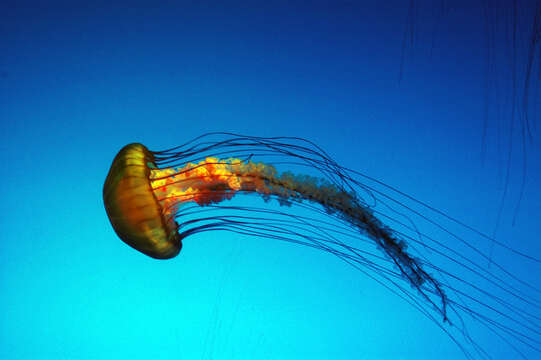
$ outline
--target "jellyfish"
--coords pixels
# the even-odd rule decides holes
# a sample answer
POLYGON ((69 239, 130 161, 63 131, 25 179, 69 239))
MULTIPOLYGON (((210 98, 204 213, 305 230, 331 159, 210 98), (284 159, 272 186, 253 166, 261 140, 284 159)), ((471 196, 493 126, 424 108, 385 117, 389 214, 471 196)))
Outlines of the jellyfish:
MULTIPOLYGON (((338 164, 322 148, 305 139, 294 137, 274 137, 268 138, 225 133, 207 133, 172 149, 152 151, 140 143, 132 143, 122 148, 114 159, 104 184, 103 193, 105 209, 113 228, 120 239, 141 253, 157 259, 171 259, 179 254, 186 239, 201 232, 226 231, 247 236, 255 236, 314 248, 335 256, 405 300, 449 335, 467 358, 488 358, 491 352, 469 335, 468 323, 475 322, 519 355, 541 352, 541 329, 538 312, 541 302, 536 296, 540 291, 492 260, 492 268, 485 267, 488 256, 449 227, 428 216, 426 212, 504 247, 501 243, 436 209, 369 176, 338 164), (417 221, 425 222, 446 236, 446 242, 419 230, 417 221), (249 204, 234 202, 238 197, 257 198, 261 200, 249 204), (465 250, 477 256, 466 255, 465 250)), ((534 263, 541 262, 536 257, 506 248, 514 254, 534 263)))

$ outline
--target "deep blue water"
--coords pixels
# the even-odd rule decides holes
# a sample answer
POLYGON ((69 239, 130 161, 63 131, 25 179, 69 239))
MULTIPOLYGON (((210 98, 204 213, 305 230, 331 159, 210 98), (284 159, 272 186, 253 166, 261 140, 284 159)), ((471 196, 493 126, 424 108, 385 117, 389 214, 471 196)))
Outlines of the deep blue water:
MULTIPOLYGON (((538 230, 541 211, 538 112, 539 57, 533 58, 534 73, 527 106, 523 101, 534 1, 518 1, 516 17, 511 3, 503 1, 488 9, 475 1, 427 2, 389 1, 377 4, 352 1, 216 2, 101 3, 3 1, 0 8, 0 128, 3 183, 0 206, 0 359, 351 359, 464 359, 463 353, 437 325, 381 285, 332 256, 303 247, 216 231, 187 238, 178 258, 160 262, 138 253, 119 240, 110 225, 102 204, 102 185, 114 155, 127 143, 140 142, 155 150, 170 148, 208 131, 228 131, 259 136, 298 136, 313 140, 343 165, 382 180, 528 255, 541 258, 538 230), (531 140, 527 133, 525 111, 531 124, 531 140)), ((540 267, 495 245, 491 257, 517 277, 540 288, 540 267)), ((472 322, 472 336, 498 360, 518 357, 492 333, 472 322)), ((420 210, 488 254, 492 243, 426 210, 420 210)), ((432 227, 419 229, 454 247, 457 241, 432 227)), ((535 359, 540 353, 521 346, 526 357, 535 359)), ((540 315, 534 305, 526 311, 540 315)))

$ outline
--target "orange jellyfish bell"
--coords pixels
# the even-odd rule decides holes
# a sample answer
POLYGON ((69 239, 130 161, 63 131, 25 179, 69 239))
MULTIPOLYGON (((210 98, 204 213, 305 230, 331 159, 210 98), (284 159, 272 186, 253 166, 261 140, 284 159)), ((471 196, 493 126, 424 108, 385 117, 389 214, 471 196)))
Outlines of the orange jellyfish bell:
POLYGON ((154 195, 149 178, 151 169, 156 167, 153 154, 143 145, 138 143, 132 143, 122 148, 114 159, 104 185, 103 192, 104 205, 110 221, 115 231, 122 241, 139 251, 154 258, 161 259, 166 259, 174 257, 179 253, 182 247, 181 238, 177 231, 178 225, 173 219, 165 217, 160 204, 154 195))

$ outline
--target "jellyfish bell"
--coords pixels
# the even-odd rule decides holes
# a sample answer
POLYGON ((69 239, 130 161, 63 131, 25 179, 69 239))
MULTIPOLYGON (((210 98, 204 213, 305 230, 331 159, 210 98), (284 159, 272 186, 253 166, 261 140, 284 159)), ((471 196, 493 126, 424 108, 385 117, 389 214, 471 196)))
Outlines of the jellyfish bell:
POLYGON ((158 202, 152 190, 149 178, 151 167, 155 167, 153 155, 143 144, 133 143, 122 148, 114 159, 106 178, 103 190, 103 198, 106 211, 113 228, 120 239, 133 248, 151 257, 158 259, 168 259, 176 256, 182 248, 181 238, 177 230, 178 224, 173 219, 166 219, 158 202))

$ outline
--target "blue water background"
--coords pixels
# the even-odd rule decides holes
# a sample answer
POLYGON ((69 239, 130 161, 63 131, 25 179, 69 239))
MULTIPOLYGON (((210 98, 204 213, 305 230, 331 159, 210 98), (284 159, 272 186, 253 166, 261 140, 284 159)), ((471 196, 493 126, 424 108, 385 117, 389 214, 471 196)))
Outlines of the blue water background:
MULTIPOLYGON (((487 66, 486 34, 480 5, 461 2, 439 19, 439 5, 422 4, 411 14, 408 1, 389 1, 373 4, 352 1, 280 2, 124 2, 6 2, 0 5, 0 153, 2 181, 0 208, 0 359, 408 359, 461 358, 462 352, 436 325, 392 293, 333 256, 298 246, 216 232, 186 238, 181 255, 170 261, 156 261, 133 250, 117 238, 104 212, 101 190, 115 152, 129 142, 141 142, 154 150, 169 148, 208 131, 228 131, 259 136, 300 136, 316 142, 340 163, 384 181, 490 235, 495 228, 506 181, 508 147, 512 144, 508 189, 496 235, 503 243, 540 258, 538 230, 541 213, 539 130, 523 152, 519 119, 510 136, 511 80, 509 72, 512 56, 496 56, 492 67, 487 66), (527 175, 523 177, 523 154, 527 154, 527 175), (522 179, 525 193, 518 205, 522 179), (408 24, 416 24, 410 35, 408 24)), ((517 276, 540 286, 539 273, 525 261, 495 246, 492 259, 506 265, 517 276)), ((480 341, 490 348, 502 343, 490 334, 480 334, 480 341)), ((489 253, 491 244, 476 237, 475 246, 489 253)), ((508 44, 497 43, 494 49, 500 54, 508 44)), ((519 48, 519 58, 523 60, 525 48, 519 48)))

